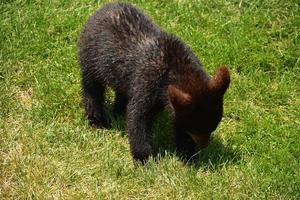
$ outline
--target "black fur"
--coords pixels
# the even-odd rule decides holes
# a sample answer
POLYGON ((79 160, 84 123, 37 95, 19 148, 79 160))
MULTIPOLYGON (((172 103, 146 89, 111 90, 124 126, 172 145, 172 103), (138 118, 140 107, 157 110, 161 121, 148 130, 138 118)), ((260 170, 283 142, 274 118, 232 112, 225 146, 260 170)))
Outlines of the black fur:
POLYGON ((222 116, 222 106, 223 94, 212 93, 208 88, 210 77, 206 74, 198 60, 189 48, 177 38, 164 32, 140 11, 131 5, 120 3, 113 3, 104 6, 88 19, 80 38, 79 52, 82 75, 83 98, 87 118, 91 123, 100 127, 107 127, 108 123, 103 111, 104 92, 108 85, 116 91, 116 98, 114 108, 114 114, 118 114, 126 111, 127 117, 127 126, 131 151, 134 159, 145 162, 152 153, 152 127, 155 116, 168 104, 172 113, 178 150, 190 156, 194 151, 194 143, 189 133, 198 134, 197 130, 204 134, 210 134, 217 126, 222 116), (172 88, 168 91, 170 85, 176 86, 180 91, 188 93, 193 99, 185 106, 181 103, 176 104, 176 98, 171 104, 172 88))

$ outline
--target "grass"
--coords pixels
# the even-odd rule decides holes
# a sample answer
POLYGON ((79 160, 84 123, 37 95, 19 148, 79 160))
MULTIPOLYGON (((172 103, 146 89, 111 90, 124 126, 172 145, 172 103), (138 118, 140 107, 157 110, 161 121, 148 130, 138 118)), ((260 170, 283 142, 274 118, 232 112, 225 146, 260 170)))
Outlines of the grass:
MULTIPOLYGON (((221 124, 213 136, 213 142, 209 148, 198 153, 199 161, 193 165, 184 165, 172 151, 173 146, 167 114, 161 115, 155 130, 155 149, 160 152, 161 158, 159 162, 151 160, 146 167, 132 165, 124 120, 115 121, 111 130, 96 130, 89 126, 83 116, 80 91, 80 75, 77 60, 77 49, 76 45, 81 28, 89 16, 104 3, 103 1, 73 0, 0 0, 0 133, 0 199, 209 199, 300 199, 300 32, 300 1, 263 0, 224 0, 208 1, 202 0, 152 1, 138 0, 130 2, 144 10, 158 24, 164 29, 181 37, 197 54, 211 75, 220 64, 229 64, 232 75, 232 83, 225 97, 225 115, 221 124)), ((113 92, 109 91, 108 105, 112 100, 113 92)))

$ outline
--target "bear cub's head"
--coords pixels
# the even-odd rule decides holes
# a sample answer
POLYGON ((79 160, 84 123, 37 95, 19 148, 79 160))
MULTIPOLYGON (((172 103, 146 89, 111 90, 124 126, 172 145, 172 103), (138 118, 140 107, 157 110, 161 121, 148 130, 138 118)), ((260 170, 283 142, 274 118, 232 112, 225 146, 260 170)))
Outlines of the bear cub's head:
POLYGON ((227 67, 220 67, 217 71, 215 76, 204 81, 199 78, 198 79, 188 75, 184 81, 177 85, 168 85, 168 95, 173 111, 173 117, 176 128, 190 135, 190 136, 200 149, 208 146, 211 133, 216 129, 223 115, 223 97, 230 83, 230 75, 227 67))

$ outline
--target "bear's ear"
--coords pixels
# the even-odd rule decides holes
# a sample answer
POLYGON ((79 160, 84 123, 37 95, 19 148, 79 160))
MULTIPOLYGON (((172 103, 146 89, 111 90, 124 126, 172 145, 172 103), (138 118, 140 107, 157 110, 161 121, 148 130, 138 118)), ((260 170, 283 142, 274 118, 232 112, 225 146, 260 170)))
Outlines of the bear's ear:
POLYGON ((173 85, 169 85, 167 91, 168 91, 168 95, 173 107, 176 109, 178 109, 182 108, 187 105, 191 103, 192 102, 192 98, 189 94, 185 92, 180 89, 179 89, 173 85))
POLYGON ((210 79, 209 83, 209 87, 211 91, 214 91, 214 93, 220 95, 224 95, 230 83, 230 74, 228 68, 224 66, 221 67, 217 69, 219 70, 216 71, 216 75, 210 79))

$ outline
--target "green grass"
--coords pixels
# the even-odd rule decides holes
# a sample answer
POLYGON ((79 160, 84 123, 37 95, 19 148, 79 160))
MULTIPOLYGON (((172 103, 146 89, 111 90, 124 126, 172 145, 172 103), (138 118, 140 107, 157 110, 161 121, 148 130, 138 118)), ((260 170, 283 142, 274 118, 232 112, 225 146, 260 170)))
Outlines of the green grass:
MULTIPOLYGON (((198 153, 199 161, 193 165, 185 165, 173 152, 173 146, 167 114, 161 116, 155 129, 155 149, 162 154, 159 163, 152 160, 145 166, 134 166, 130 155, 124 121, 115 121, 111 130, 97 130, 89 126, 84 118, 81 103, 80 75, 77 59, 77 42, 81 28, 89 16, 105 2, 100 1, 74 0, 0 0, 0 195, 0 199, 178 199, 300 199, 300 5, 299 1, 265 0, 226 0, 209 1, 203 0, 151 1, 139 0, 131 2, 145 11, 158 24, 164 29, 181 37, 197 54, 211 75, 220 64, 229 64, 232 75, 232 83, 225 97, 225 115, 221 124, 213 136, 213 142, 209 148, 198 153)), ((108 105, 112 102, 113 92, 109 92, 108 105)))

